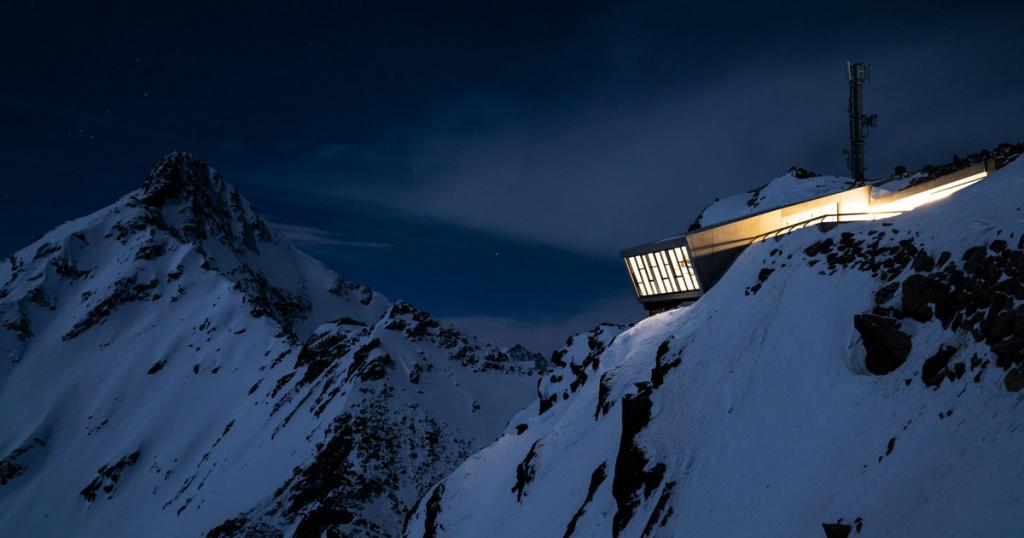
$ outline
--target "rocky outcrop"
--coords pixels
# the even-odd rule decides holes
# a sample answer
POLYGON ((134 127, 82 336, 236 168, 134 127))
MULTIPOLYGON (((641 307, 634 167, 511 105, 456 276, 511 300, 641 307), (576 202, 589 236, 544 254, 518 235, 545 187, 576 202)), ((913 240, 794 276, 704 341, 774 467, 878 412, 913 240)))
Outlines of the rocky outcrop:
POLYGON ((912 340, 910 336, 899 330, 900 324, 895 320, 874 315, 859 315, 854 317, 854 326, 860 334, 866 352, 865 365, 868 371, 876 375, 885 375, 897 369, 905 362, 911 351, 912 345, 912 340))

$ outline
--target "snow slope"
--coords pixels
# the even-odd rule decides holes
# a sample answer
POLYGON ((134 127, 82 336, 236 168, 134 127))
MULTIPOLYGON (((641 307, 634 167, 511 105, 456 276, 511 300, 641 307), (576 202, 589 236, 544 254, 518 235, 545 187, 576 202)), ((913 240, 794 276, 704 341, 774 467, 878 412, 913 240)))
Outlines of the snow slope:
POLYGON ((648 318, 581 357, 581 349, 554 376, 583 371, 573 388, 547 406, 530 406, 513 419, 499 440, 468 459, 427 493, 407 525, 408 537, 631 536, 788 536, 801 537, 890 536, 1020 536, 1019 514, 1024 513, 1024 401, 1024 179, 1024 160, 1019 160, 951 197, 887 221, 843 224, 827 231, 811 228, 749 247, 717 285, 693 305, 648 318))
POLYGON ((700 214, 691 228, 704 227, 743 217, 795 202, 808 200, 847 190, 858 186, 854 180, 837 176, 812 175, 806 171, 791 170, 787 173, 774 179, 754 190, 717 200, 705 208, 700 214))
POLYGON ((96 213, 59 226, 0 264, 0 529, 5 537, 70 536, 201 536, 214 529, 213 535, 319 535, 320 531, 364 535, 395 535, 420 494, 466 456, 495 439, 510 416, 535 396, 534 363, 515 360, 499 350, 466 337, 404 303, 391 304, 380 294, 342 279, 280 237, 216 171, 187 154, 174 153, 161 160, 137 190, 96 213))

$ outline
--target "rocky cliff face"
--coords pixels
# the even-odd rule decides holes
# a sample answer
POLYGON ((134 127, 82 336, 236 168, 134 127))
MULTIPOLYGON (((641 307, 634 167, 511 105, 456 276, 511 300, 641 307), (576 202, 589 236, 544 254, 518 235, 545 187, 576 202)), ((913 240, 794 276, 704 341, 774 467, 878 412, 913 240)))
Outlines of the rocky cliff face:
POLYGON ((342 279, 280 237, 216 171, 187 154, 174 153, 159 161, 139 189, 96 213, 62 225, 0 264, 0 524, 5 536, 81 536, 286 535, 394 535, 421 494, 462 459, 496 438, 511 415, 534 397, 534 361, 523 361, 461 334, 405 303, 393 303, 369 289, 342 279))
POLYGON ((1010 156, 1002 170, 951 197, 886 221, 846 224, 824 231, 812 227, 749 247, 720 282, 696 304, 651 317, 610 339, 584 346, 579 340, 551 361, 560 367, 541 384, 539 403, 516 416, 499 440, 474 456, 430 490, 407 525, 408 536, 827 536, 1002 536, 1019 534, 1018 514, 1024 509, 1024 465, 1019 456, 1024 434, 1024 161, 1010 156))

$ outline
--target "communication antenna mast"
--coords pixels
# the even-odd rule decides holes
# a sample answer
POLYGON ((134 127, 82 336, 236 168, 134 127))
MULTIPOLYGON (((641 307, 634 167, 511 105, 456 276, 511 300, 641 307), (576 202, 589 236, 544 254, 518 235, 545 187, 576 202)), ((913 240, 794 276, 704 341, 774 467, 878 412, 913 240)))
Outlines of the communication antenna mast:
POLYGON ((869 79, 869 64, 861 62, 850 62, 846 63, 850 90, 849 101, 850 149, 843 152, 847 155, 847 164, 854 179, 863 181, 865 166, 864 147, 867 134, 867 128, 877 126, 877 114, 865 116, 863 112, 863 86, 869 79))

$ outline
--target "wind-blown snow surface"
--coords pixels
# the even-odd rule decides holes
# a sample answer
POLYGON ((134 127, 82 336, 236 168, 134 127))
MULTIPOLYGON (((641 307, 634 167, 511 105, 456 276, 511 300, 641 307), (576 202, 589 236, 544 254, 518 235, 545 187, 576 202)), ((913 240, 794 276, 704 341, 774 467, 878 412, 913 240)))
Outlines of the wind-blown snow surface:
POLYGON ((107 208, 56 228, 0 264, 0 535, 7 537, 70 536, 201 536, 216 528, 212 535, 318 536, 322 532, 367 536, 396 534, 419 496, 465 457, 497 438, 509 417, 536 396, 532 365, 462 335, 404 303, 391 304, 380 294, 343 280, 278 236, 215 171, 188 155, 177 153, 162 159, 141 187, 107 208))
POLYGON ((887 221, 841 225, 825 232, 815 227, 751 246, 713 289, 694 305, 651 317, 622 333, 598 353, 575 358, 545 379, 581 371, 587 374, 565 398, 558 396, 543 410, 531 406, 514 419, 498 441, 472 457, 426 495, 406 528, 409 536, 716 536, 1015 536, 1021 533, 1020 514, 1024 513, 1024 370, 1024 161, 1019 160, 950 198, 887 221))

